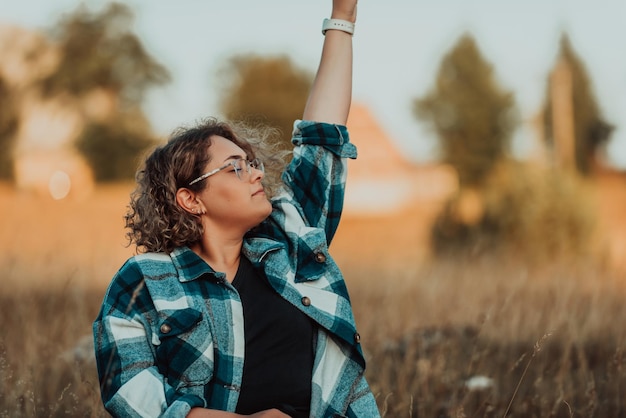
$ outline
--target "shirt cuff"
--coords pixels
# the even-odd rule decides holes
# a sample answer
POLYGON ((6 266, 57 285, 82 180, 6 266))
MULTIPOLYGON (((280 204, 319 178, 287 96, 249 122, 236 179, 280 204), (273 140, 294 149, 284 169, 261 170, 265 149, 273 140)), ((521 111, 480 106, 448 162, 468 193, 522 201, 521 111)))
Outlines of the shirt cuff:
POLYGON ((346 126, 337 124, 323 123, 311 121, 295 120, 292 141, 295 146, 306 145, 316 145, 324 147, 334 154, 341 158, 351 158, 353 159, 357 157, 357 150, 354 144, 350 143, 348 130, 346 126))
POLYGON ((167 410, 161 415, 161 418, 173 418, 184 417, 188 415, 192 408, 197 407, 206 407, 205 403, 198 397, 193 395, 184 395, 176 400, 173 404, 169 406, 167 410))

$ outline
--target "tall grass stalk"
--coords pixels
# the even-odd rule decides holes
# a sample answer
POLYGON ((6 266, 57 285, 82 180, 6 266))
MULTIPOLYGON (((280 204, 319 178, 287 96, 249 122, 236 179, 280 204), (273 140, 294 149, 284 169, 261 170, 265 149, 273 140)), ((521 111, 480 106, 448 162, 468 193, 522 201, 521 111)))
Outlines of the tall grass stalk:
POLYGON ((505 411, 502 418, 505 418, 510 410, 512 405, 519 390, 521 384, 529 368, 532 361, 535 357, 537 353, 541 351, 541 346, 544 340, 549 337, 552 333, 550 332, 543 335, 541 339, 537 341, 533 348, 533 351, 527 363, 517 384, 505 411))

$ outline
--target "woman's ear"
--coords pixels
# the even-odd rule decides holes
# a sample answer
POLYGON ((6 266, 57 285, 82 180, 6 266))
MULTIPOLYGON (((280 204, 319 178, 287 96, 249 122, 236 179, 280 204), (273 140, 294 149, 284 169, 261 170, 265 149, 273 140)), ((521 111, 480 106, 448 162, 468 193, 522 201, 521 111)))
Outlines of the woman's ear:
POLYGON ((186 188, 179 188, 176 193, 176 201, 179 206, 186 211, 193 214, 202 214, 202 207, 196 196, 194 192, 186 188))

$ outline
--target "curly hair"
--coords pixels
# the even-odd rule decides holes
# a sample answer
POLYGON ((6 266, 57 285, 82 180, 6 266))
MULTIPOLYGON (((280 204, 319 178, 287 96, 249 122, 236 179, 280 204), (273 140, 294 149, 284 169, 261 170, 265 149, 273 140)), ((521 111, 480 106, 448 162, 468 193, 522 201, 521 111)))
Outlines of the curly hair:
POLYGON ((279 134, 276 129, 266 126, 253 126, 240 122, 227 122, 219 121, 215 118, 207 118, 192 127, 182 127, 175 130, 165 145, 156 148, 148 156, 136 176, 137 187, 132 193, 125 219, 125 226, 130 230, 126 233, 130 245, 135 244, 137 252, 170 252, 177 247, 194 244, 202 238, 203 230, 199 216, 185 211, 177 204, 176 197, 177 190, 184 187, 196 192, 202 190, 206 185, 206 179, 189 186, 190 182, 204 173, 211 157, 207 151, 211 145, 213 136, 221 136, 233 142, 245 151, 249 159, 258 158, 263 161, 266 173, 262 181, 269 198, 277 192, 281 184, 280 177, 285 165, 287 153, 279 151, 279 134))

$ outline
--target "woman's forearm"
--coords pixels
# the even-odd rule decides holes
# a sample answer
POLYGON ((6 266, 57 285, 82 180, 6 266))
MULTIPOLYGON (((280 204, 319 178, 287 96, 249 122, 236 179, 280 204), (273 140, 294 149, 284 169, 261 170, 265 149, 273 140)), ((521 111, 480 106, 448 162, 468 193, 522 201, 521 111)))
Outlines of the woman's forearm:
MULTIPOLYGON (((352 35, 340 30, 330 30, 326 32, 319 66, 303 115, 303 119, 329 123, 345 124, 349 113, 352 95, 352 68, 353 58, 352 35)), ((336 0, 333 5, 332 18, 356 22, 356 1, 350 1, 336 0)))

